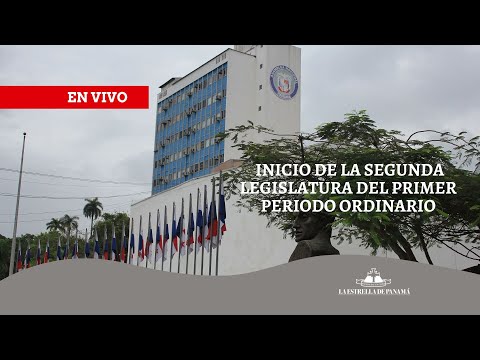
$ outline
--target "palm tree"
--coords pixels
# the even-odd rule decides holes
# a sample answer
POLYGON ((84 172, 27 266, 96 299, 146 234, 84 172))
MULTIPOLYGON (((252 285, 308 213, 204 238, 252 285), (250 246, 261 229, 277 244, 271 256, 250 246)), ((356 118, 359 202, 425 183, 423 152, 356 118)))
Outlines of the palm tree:
POLYGON ((68 214, 65 214, 60 220, 61 223, 64 228, 66 228, 66 232, 70 237, 71 233, 72 228, 73 229, 77 229, 78 227, 78 221, 76 221, 80 218, 77 216, 70 217, 68 214))
POLYGON ((101 216, 103 208, 103 207, 102 203, 98 200, 98 197, 91 199, 85 199, 87 202, 83 210, 83 213, 86 218, 91 218, 91 237, 93 234, 93 220, 96 219, 101 216))
POLYGON ((46 224, 47 230, 51 231, 55 231, 55 230, 63 232, 64 230, 64 228, 60 219, 58 219, 52 218, 51 221, 46 224))

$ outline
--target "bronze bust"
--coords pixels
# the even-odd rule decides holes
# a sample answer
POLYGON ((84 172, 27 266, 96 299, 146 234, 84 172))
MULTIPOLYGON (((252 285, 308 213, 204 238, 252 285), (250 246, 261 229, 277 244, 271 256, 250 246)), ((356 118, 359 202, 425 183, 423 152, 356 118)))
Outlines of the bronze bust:
POLYGON ((330 239, 332 234, 332 229, 331 225, 334 221, 334 217, 325 213, 301 212, 296 215, 295 221, 293 225, 295 237, 297 245, 290 257, 289 262, 306 258, 325 255, 340 255, 339 251, 331 245, 330 239))

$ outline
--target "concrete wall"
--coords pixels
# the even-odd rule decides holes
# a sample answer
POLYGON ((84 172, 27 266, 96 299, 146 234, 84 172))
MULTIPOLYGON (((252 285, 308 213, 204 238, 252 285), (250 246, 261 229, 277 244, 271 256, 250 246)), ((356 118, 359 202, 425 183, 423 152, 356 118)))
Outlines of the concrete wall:
MULTIPOLYGON (((286 263, 295 245, 292 239, 284 239, 281 231, 275 228, 267 228, 266 218, 239 208, 234 205, 237 199, 233 198, 226 200, 227 230, 223 237, 219 255, 219 275, 231 275, 252 272, 286 263)), ((170 235, 171 231, 173 201, 176 205, 176 219, 180 218, 182 196, 185 202, 185 216, 187 217, 189 202, 189 195, 192 194, 192 207, 195 215, 196 209, 197 189, 201 190, 201 204, 203 204, 204 185, 207 185, 208 204, 212 195, 211 174, 188 182, 135 204, 131 207, 131 215, 134 220, 135 248, 138 249, 139 220, 142 215, 142 224, 144 244, 147 236, 149 211, 152 215, 152 228, 156 228, 156 219, 157 209, 160 209, 161 230, 163 229, 164 207, 167 206, 167 217, 170 235)), ((204 275, 209 273, 209 253, 204 252, 204 275)), ((172 272, 178 272, 178 252, 172 262, 172 272)), ((186 273, 186 255, 180 261, 181 273, 186 273)), ((188 273, 193 275, 193 252, 189 257, 189 266, 188 273)), ((196 273, 200 274, 201 264, 200 257, 197 257, 197 264, 196 273)), ((213 274, 215 269, 216 250, 214 250, 212 264, 213 274)), ((164 270, 169 270, 170 264, 170 257, 164 264, 164 270)), ((132 264, 137 264, 136 254, 132 264)), ((157 264, 157 269, 161 268, 160 260, 157 264)), ((140 266, 146 267, 146 260, 140 266)), ((153 264, 149 264, 148 268, 153 268, 153 264)), ((169 241, 169 251, 171 245, 169 241)))

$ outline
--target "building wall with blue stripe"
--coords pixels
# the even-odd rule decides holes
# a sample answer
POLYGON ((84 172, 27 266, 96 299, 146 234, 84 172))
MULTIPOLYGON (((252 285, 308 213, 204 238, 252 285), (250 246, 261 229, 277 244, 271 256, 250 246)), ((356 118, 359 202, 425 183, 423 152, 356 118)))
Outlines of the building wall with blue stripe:
POLYGON ((226 94, 228 79, 228 63, 226 62, 159 102, 157 110, 154 163, 152 195, 173 187, 191 179, 208 174, 224 160, 224 141, 215 142, 215 135, 225 131, 225 119, 227 100, 226 94), (202 108, 188 116, 185 112, 201 102, 202 108), (175 134, 188 129, 192 131, 190 135, 178 135, 174 138, 175 134), (182 152, 195 146, 195 152, 186 155, 182 152), (192 170, 190 174, 184 176, 183 171, 192 170), (190 91, 194 91, 191 97, 187 95, 190 91), (215 99, 220 93, 221 99, 215 99), (167 182, 160 180, 163 178, 169 180, 167 182), (201 147, 203 141, 205 147, 201 147))

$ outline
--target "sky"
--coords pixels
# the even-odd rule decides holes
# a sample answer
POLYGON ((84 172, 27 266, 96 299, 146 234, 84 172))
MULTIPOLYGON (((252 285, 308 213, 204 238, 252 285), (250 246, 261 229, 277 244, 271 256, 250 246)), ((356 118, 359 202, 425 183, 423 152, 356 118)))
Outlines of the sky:
MULTIPOLYGON (((0 85, 148 85, 150 89, 150 108, 146 110, 0 110, 0 235, 12 237, 16 198, 2 194, 17 194, 18 174, 4 169, 19 170, 22 144, 22 133, 27 132, 24 171, 68 177, 135 183, 131 185, 79 181, 23 174, 22 195, 80 198, 67 200, 20 198, 18 234, 45 232, 45 224, 53 217, 57 218, 66 214, 80 216, 80 228, 90 227, 90 221, 83 217, 84 198, 98 196, 107 212, 128 211, 131 203, 150 196, 156 112, 156 97, 159 86, 172 77, 185 75, 233 45, 158 45, 154 46, 0 46, 0 85)), ((307 132, 324 122, 341 121, 349 111, 365 109, 379 127, 399 130, 407 134, 424 129, 456 132, 467 131, 472 135, 480 135, 480 46, 297 46, 302 49, 302 68, 301 85, 302 93, 301 130, 307 132)))

